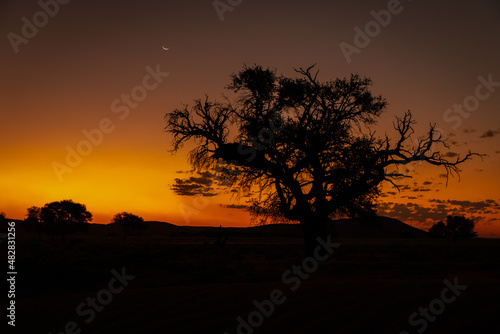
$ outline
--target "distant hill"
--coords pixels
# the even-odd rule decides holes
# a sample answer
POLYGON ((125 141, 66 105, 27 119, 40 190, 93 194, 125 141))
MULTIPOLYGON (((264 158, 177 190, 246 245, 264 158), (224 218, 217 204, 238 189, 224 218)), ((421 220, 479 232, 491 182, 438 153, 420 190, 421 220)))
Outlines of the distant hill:
POLYGON ((388 217, 379 216, 369 223, 362 223, 358 220, 350 219, 340 219, 335 221, 333 226, 334 230, 338 235, 339 237, 352 238, 427 238, 429 233, 404 223, 397 219, 388 217))
MULTIPOLYGON (((393 239, 402 238, 427 238, 429 233, 406 224, 397 219, 386 217, 377 217, 366 224, 354 219, 340 219, 333 221, 331 227, 336 237, 345 238, 389 238, 393 239)), ((181 237, 186 236, 217 237, 219 231, 219 227, 187 226, 179 226, 168 223, 155 221, 148 221, 144 223, 149 227, 147 229, 138 233, 140 235, 154 237, 181 237)), ((264 236, 268 237, 272 236, 287 237, 302 237, 302 231, 299 224, 269 224, 269 225, 246 227, 227 227, 223 228, 223 233, 235 237, 255 237, 264 236)), ((107 225, 95 224, 90 224, 90 233, 94 235, 103 236, 118 236, 122 235, 121 227, 116 224, 112 223, 107 225)))
MULTIPOLYGON (((364 223, 354 219, 339 219, 332 222, 330 229, 333 233, 334 237, 345 238, 366 238, 387 239, 410 238, 428 238, 428 233, 424 231, 406 224, 397 219, 386 217, 377 217, 371 221, 364 223)), ((148 237, 175 237, 216 238, 219 234, 219 227, 189 226, 179 226, 165 222, 153 221, 146 221, 147 229, 130 234, 132 235, 148 237)), ((258 237, 281 237, 302 238, 302 231, 299 224, 269 224, 269 225, 246 227, 226 227, 222 229, 223 236, 251 238, 258 237)), ((109 224, 89 224, 89 236, 104 237, 123 236, 122 228, 117 224, 111 223, 109 224)), ((20 220, 8 220, 11 221, 16 221, 16 226, 22 228, 23 232, 17 228, 16 233, 23 234, 32 234, 29 231, 24 229, 25 223, 20 220)), ((6 230, 6 226, 2 226, 2 230, 6 230)))
MULTIPOLYGON (((397 219, 379 216, 367 223, 363 223, 355 219, 339 219, 332 222, 330 229, 336 237, 345 238, 428 238, 428 233, 424 231, 406 224, 397 219)), ((267 225, 245 228, 244 234, 261 235, 298 236, 302 237, 302 231, 300 225, 296 224, 271 224, 267 225)))

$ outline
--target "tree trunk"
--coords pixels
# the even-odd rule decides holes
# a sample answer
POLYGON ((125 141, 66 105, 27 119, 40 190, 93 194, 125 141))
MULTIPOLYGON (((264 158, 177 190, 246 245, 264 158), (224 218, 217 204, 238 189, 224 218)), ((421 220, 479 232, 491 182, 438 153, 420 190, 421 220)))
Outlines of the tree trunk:
POLYGON ((311 213, 310 218, 301 219, 300 224, 302 228, 305 245, 305 256, 314 256, 314 250, 319 246, 318 239, 325 241, 327 240, 328 232, 328 224, 329 219, 324 217, 318 217, 312 214, 311 213))

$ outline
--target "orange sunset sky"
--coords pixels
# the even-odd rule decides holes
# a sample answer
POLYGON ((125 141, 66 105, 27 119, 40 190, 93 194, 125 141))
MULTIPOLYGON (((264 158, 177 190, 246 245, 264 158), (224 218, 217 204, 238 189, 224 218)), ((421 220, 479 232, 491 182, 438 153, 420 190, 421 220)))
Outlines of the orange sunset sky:
POLYGON ((0 104, 0 209, 10 218, 22 219, 30 205, 42 206, 47 202, 69 199, 85 204, 97 223, 108 223, 116 212, 127 211, 141 216, 146 220, 159 220, 181 225, 250 226, 250 218, 245 211, 230 206, 245 204, 223 194, 202 200, 174 194, 170 187, 176 178, 194 177, 193 182, 206 182, 200 175, 185 173, 191 169, 186 160, 187 147, 175 155, 169 153, 171 137, 164 130, 166 113, 205 96, 221 100, 231 74, 240 70, 244 64, 277 68, 278 73, 294 75, 293 67, 305 67, 317 63, 322 81, 357 73, 370 77, 374 83, 371 91, 386 98, 389 106, 376 128, 379 134, 393 134, 392 121, 409 109, 418 123, 415 136, 423 135, 431 122, 445 132, 451 146, 443 151, 451 158, 470 150, 488 155, 482 159, 475 158, 462 166, 461 182, 451 177, 446 187, 445 169, 421 165, 408 166, 411 179, 401 181, 401 192, 385 183, 379 212, 427 230, 431 221, 440 220, 452 213, 474 218, 480 237, 500 237, 500 26, 500 2, 492 0, 466 1, 355 1, 219 1, 227 10, 218 14, 213 1, 70 1, 64 5, 49 0, 51 15, 36 14, 43 10, 37 1, 6 1, 0 4, 1 51, 0 104), (86 134, 101 127, 105 132, 90 147, 81 146, 86 134), (79 160, 67 161, 68 149, 77 150, 78 146, 88 154, 79 160), (384 21, 383 27, 373 16, 389 8, 393 11, 384 21), (367 25, 372 31, 366 40, 356 39, 357 31, 364 31, 367 25), (347 43, 357 50, 346 57, 345 48, 347 43), (34 31, 22 26, 38 21, 34 31), (465 103, 467 108, 459 112, 453 106, 465 103), (58 173, 53 166, 69 166, 58 173), (133 93, 140 99, 125 101, 133 93), (152 71, 162 72, 154 79, 152 71))

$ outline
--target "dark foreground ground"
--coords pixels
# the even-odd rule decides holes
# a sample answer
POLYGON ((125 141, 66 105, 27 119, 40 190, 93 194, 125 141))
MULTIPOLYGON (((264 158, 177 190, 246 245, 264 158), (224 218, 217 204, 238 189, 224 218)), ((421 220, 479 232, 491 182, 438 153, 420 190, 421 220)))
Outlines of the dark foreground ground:
POLYGON ((371 239, 337 239, 340 246, 329 259, 323 262, 304 279, 294 273, 283 276, 294 264, 299 265, 303 262, 302 240, 294 237, 252 238, 231 238, 225 246, 212 246, 214 239, 185 237, 171 238, 155 238, 135 237, 125 241, 118 237, 100 238, 68 236, 66 241, 44 239, 38 242, 26 237, 17 241, 16 333, 231 333, 399 333, 403 331, 433 333, 500 333, 500 240, 474 240, 451 243, 446 241, 406 239, 377 240, 371 239), (281 304, 265 303, 265 310, 259 312, 253 301, 269 300, 271 292, 277 289, 274 296, 281 304), (112 269, 130 276, 123 284, 113 280, 112 269), (457 292, 443 291, 447 286, 444 280, 463 286, 457 292), (426 317, 418 308, 430 306, 436 315, 429 312, 426 317), (97 297, 96 312, 86 303, 97 297), (238 317, 244 320, 248 325, 239 325, 238 317), (413 323, 408 318, 415 312, 413 323), (111 280, 113 291, 109 292, 111 280))

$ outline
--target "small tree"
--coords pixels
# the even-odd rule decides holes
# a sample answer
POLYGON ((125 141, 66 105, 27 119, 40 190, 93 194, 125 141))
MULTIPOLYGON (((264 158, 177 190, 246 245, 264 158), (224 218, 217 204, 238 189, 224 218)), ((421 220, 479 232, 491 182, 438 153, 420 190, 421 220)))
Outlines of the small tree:
POLYGON ((124 233, 124 240, 126 240, 127 236, 131 234, 133 231, 144 230, 146 226, 143 218, 130 213, 122 212, 117 214, 113 217, 111 222, 119 224, 122 228, 124 233))
POLYGON ((41 209, 40 216, 43 224, 47 232, 53 235, 60 234, 63 241, 65 236, 68 233, 84 231, 88 230, 88 222, 92 221, 92 214, 87 210, 85 205, 71 201, 73 200, 65 200, 61 201, 58 201, 45 204, 41 209))
POLYGON ((43 229, 41 216, 42 208, 36 206, 32 206, 27 209, 27 213, 24 220, 28 229, 33 232, 33 236, 35 239, 37 236, 39 241, 41 237, 41 233, 43 229))
POLYGON ((443 222, 444 221, 439 221, 430 228, 428 232, 433 237, 443 239, 447 237, 448 233, 446 226, 443 222))
POLYGON ((449 233, 451 240, 454 241, 458 239, 466 239, 470 238, 477 237, 477 233, 474 230, 475 225, 473 221, 462 216, 454 216, 448 215, 446 221, 446 227, 449 233))
POLYGON ((475 225, 473 221, 462 216, 454 216, 448 215, 446 221, 446 225, 442 220, 433 225, 429 230, 430 235, 437 238, 447 238, 452 241, 459 239, 466 239, 470 238, 477 237, 477 233, 474 230, 475 225))

